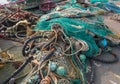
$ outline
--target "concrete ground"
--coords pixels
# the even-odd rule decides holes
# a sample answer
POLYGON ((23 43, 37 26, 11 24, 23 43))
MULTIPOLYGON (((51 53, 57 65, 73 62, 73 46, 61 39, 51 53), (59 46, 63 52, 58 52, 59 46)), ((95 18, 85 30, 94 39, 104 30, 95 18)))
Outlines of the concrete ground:
MULTIPOLYGON (((120 21, 118 21, 110 19, 111 17, 110 15, 109 17, 105 17, 104 23, 114 32, 119 36, 120 39, 120 21)), ((119 17, 120 19, 120 16, 119 17)))
MULTIPOLYGON (((96 75, 95 80, 95 84, 120 84, 120 61, 118 63, 110 64, 95 63, 96 67, 96 73, 95 71, 96 75)), ((120 60, 120 49, 120 48, 113 48, 113 52, 117 54, 120 60)))

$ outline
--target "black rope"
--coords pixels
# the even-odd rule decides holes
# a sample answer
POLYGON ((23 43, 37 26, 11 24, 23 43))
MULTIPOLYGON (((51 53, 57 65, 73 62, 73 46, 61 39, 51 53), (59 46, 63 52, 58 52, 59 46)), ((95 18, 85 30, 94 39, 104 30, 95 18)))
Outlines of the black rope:
POLYGON ((30 42, 36 39, 41 38, 49 38, 46 36, 37 36, 30 38, 31 39, 26 40, 23 46, 22 53, 23 56, 27 56, 28 53, 25 52, 27 47, 30 42))
POLYGON ((91 58, 89 61, 90 61, 91 70, 90 77, 90 84, 94 84, 95 78, 95 69, 94 62, 91 58))
POLYGON ((33 56, 31 56, 27 59, 26 60, 14 73, 9 77, 9 78, 5 80, 2 84, 6 84, 13 78, 22 71, 29 62, 31 62, 32 59, 33 61, 33 56))
POLYGON ((115 63, 119 61, 119 59, 117 55, 118 54, 116 54, 112 52, 108 52, 115 58, 112 60, 106 60, 100 59, 96 57, 91 57, 93 58, 89 57, 89 58, 95 61, 102 62, 103 63, 110 64, 115 63))
POLYGON ((44 61, 49 59, 50 57, 54 55, 54 51, 56 51, 54 49, 47 54, 48 55, 43 56, 43 57, 40 61, 40 67, 44 61))

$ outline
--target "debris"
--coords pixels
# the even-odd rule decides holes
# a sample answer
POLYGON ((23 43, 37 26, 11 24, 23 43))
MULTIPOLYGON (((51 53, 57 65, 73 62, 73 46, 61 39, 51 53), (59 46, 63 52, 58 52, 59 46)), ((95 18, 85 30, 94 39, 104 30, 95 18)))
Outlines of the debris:
MULTIPOLYGON (((16 7, 12 6, 4 6, 6 7, 1 6, 0 13, 0 38, 12 40, 20 42, 23 46, 21 51, 22 55, 26 58, 24 61, 10 60, 4 59, 8 61, 2 62, 4 57, 0 56, 0 63, 7 63, 8 62, 13 64, 16 70, 7 77, 2 84, 13 83, 17 82, 15 77, 23 70, 25 70, 26 65, 32 65, 32 70, 25 74, 20 83, 27 84, 90 84, 94 84, 94 65, 95 65, 94 61, 96 61, 108 64, 115 63, 119 60, 116 54, 112 51, 111 46, 115 46, 120 44, 119 38, 113 38, 117 35, 111 30, 110 26, 105 24, 104 19, 102 15, 109 11, 109 12, 113 11, 119 13, 119 7, 112 3, 107 0, 90 0, 90 2, 83 1, 69 0, 71 1, 63 0, 49 0, 45 1, 45 0, 41 1, 37 0, 34 1, 30 0, 23 2, 18 2, 16 7), (37 7, 38 7, 38 11, 43 13, 41 17, 41 13, 38 15, 27 11, 37 7), (103 59, 100 55, 105 53, 109 53, 113 59, 109 60, 110 59, 103 59), (22 9, 18 7, 22 5, 22 9), (110 10, 106 10, 106 8, 110 10), (116 8, 116 10, 113 9, 116 8)), ((14 58, 15 53, 11 53, 7 52, 7 54, 14 58)), ((119 21, 116 14, 116 16, 111 17, 111 19, 119 21)), ((5 64, 0 64, 1 69, 5 64)))

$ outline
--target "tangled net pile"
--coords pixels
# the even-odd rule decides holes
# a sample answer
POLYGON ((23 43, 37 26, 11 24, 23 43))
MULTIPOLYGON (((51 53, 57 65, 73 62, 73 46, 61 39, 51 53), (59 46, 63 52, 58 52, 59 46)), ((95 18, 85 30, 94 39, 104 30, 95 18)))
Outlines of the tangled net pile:
MULTIPOLYGON (((103 52, 107 47, 107 46, 111 46, 112 41, 108 37, 112 36, 113 35, 114 37, 114 34, 104 23, 103 17, 99 15, 98 12, 101 9, 94 7, 89 7, 89 11, 84 8, 78 4, 74 3, 74 0, 73 1, 73 3, 68 3, 64 5, 56 7, 57 8, 51 11, 53 12, 44 15, 40 17, 40 18, 36 25, 32 22, 38 21, 35 17, 39 18, 36 16, 34 16, 34 21, 29 18, 24 17, 27 23, 29 22, 26 27, 30 26, 29 27, 29 28, 24 29, 21 31, 25 30, 24 43, 22 50, 22 54, 27 58, 25 62, 9 77, 5 80, 3 84, 10 83, 15 83, 15 78, 13 81, 13 79, 26 65, 30 63, 34 65, 30 73, 22 79, 21 84, 74 84, 94 84, 94 75, 93 70, 94 72, 93 63, 95 61, 100 61, 106 63, 113 63, 118 61, 117 55, 110 51, 108 52, 113 55, 114 59, 115 60, 109 60, 111 61, 98 59, 95 57, 97 56, 103 52), (36 35, 26 34, 28 33, 27 29, 31 29, 32 34, 39 31, 40 33, 36 35), (90 70, 88 70, 89 65, 90 66, 90 70)), ((14 35, 19 38, 18 36, 22 34, 18 32, 21 32, 16 25, 20 23, 25 23, 26 24, 24 21, 21 22, 20 18, 17 19, 20 21, 16 21, 15 24, 10 27, 5 28, 1 27, 1 31, 5 31, 3 32, 6 33, 10 31, 13 33, 18 33, 14 35)), ((2 24, 6 24, 5 20, 2 24)), ((26 14, 30 16, 30 14, 26 13, 24 15, 26 14)), ((1 35, 2 38, 5 35, 1 35)), ((120 43, 118 42, 117 46, 120 43)))

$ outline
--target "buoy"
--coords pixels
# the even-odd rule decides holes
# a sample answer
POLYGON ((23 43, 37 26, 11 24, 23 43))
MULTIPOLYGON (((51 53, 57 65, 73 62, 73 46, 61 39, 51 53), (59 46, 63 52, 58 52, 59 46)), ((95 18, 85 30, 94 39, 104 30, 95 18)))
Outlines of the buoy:
POLYGON ((86 56, 84 54, 80 54, 80 58, 83 62, 84 61, 86 60, 86 56))
POLYGON ((56 73, 61 76, 65 76, 67 73, 67 71, 65 67, 63 66, 59 66, 57 69, 56 73))
POLYGON ((49 67, 51 71, 55 71, 58 66, 55 62, 49 62, 48 67, 49 67))
POLYGON ((101 40, 98 42, 98 44, 101 48, 102 47, 106 47, 107 45, 107 40, 105 39, 101 40))

